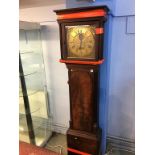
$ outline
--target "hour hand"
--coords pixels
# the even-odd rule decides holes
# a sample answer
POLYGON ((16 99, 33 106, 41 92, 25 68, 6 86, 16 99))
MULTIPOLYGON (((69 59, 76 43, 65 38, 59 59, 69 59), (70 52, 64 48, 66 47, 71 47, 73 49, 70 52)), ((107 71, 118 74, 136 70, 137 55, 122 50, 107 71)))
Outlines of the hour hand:
POLYGON ((82 49, 82 40, 80 40, 80 45, 79 49, 82 49))
POLYGON ((83 35, 81 30, 79 33, 78 31, 79 36, 79 40, 82 40, 83 39, 83 35))
POLYGON ((82 38, 80 38, 80 45, 79 49, 82 49, 82 38))
POLYGON ((82 49, 82 45, 83 35, 81 31, 79 34, 80 45, 79 49, 82 49))

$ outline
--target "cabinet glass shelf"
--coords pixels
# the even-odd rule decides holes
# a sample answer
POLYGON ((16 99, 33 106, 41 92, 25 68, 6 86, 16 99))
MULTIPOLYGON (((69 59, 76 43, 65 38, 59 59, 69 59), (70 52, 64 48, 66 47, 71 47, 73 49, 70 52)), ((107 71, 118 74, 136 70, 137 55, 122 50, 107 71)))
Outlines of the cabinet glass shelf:
MULTIPOLYGON (((40 117, 36 118, 38 117, 35 118, 34 116, 32 120, 33 122, 33 128, 36 133, 36 130, 40 129, 38 128, 43 128, 43 125, 45 120, 41 120, 43 119, 40 117)), ((23 132, 28 132, 28 130, 25 125, 26 119, 26 117, 21 117, 21 119, 19 121, 21 126, 20 127, 20 131, 23 132)))
POLYGON ((42 58, 42 54, 41 53, 33 52, 31 53, 27 53, 21 54, 21 58, 23 66, 23 69, 24 75, 27 75, 37 72, 41 70, 44 70, 44 66, 42 58))
MULTIPOLYGON (((23 90, 21 88, 21 84, 20 82, 19 89, 19 97, 23 97, 25 95, 32 96, 30 95, 35 95, 35 94, 40 92, 38 91, 45 93, 44 91, 45 87, 44 80, 45 82, 45 78, 43 74, 43 71, 39 71, 39 72, 34 73, 36 74, 31 74, 27 76, 25 76, 25 80, 27 89, 27 94, 25 94, 23 90)), ((38 94, 36 97, 38 96, 39 98, 38 94)))
POLYGON ((27 76, 38 73, 38 71, 33 71, 35 72, 24 74, 20 74, 20 76, 27 76))
MULTIPOLYGON (((44 118, 48 117, 47 116, 47 113, 45 108, 43 107, 46 107, 46 100, 45 93, 42 91, 37 92, 35 95, 33 95, 28 97, 29 101, 31 104, 29 105, 30 107, 30 112, 32 115, 33 116, 40 116, 44 118), (37 109, 38 110, 41 110, 39 111, 38 112, 37 114, 37 109)), ((24 102, 22 97, 20 97, 19 100, 19 108, 20 114, 25 114, 25 109, 24 102)))
MULTIPOLYGON (((33 91, 28 90, 28 96, 34 95, 39 92, 39 90, 33 91)), ((24 95, 23 93, 20 88, 19 97, 20 97, 26 96, 26 92, 24 95)))
MULTIPOLYGON (((49 120, 41 117, 33 117, 33 127, 35 131, 36 135, 37 134, 37 130, 43 128, 44 129, 48 128, 48 126, 49 120)), ((22 132, 27 132, 28 130, 26 126, 25 127, 26 117, 24 114, 20 114, 19 118, 20 116, 20 120, 19 121, 21 126, 19 130, 22 132)))
POLYGON ((26 51, 22 50, 24 51, 20 51, 21 56, 23 54, 32 54, 37 53, 38 54, 42 54, 42 53, 34 51, 30 50, 32 51, 28 51, 24 50, 26 51))

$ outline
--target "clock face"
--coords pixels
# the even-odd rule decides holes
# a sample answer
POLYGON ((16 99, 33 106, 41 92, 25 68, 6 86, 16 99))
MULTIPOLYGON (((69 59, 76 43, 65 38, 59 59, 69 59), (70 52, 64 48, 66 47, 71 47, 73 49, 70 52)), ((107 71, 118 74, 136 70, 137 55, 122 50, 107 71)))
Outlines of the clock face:
POLYGON ((78 58, 91 59, 95 58, 95 31, 96 27, 91 25, 79 25, 75 26, 66 26, 67 32, 67 45, 68 57, 71 58, 78 58))

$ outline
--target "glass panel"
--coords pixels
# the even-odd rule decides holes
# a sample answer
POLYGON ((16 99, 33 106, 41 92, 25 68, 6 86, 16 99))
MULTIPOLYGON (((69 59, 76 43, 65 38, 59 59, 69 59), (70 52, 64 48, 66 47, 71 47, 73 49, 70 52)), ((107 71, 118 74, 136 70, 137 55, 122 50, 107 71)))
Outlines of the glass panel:
MULTIPOLYGON (((29 96, 28 99, 29 97, 29 102, 30 110, 31 114, 35 116, 39 116, 45 118, 47 118, 48 117, 46 107, 47 109, 46 104, 46 100, 44 91, 39 91, 34 94, 29 96)), ((21 114, 25 114, 25 109, 24 104, 23 97, 21 97, 19 98, 20 104, 19 103, 20 112, 21 114)))
POLYGON ((33 52, 29 52, 21 53, 21 58, 23 67, 24 75, 27 75, 32 74, 39 71, 44 69, 43 61, 42 56, 42 54, 32 51, 33 52))
POLYGON ((85 58, 89 59, 91 58, 95 58, 95 34, 96 26, 90 25, 78 25, 76 26, 66 26, 67 34, 67 41, 68 57, 71 58, 85 58))
POLYGON ((50 119, 36 116, 32 116, 33 123, 34 125, 34 129, 35 137, 36 145, 39 146, 43 144, 46 138, 51 136, 51 130, 50 123, 51 125, 50 119))
POLYGON ((20 98, 19 105, 19 113, 20 111, 19 116, 19 138, 20 140, 25 142, 30 143, 29 135, 28 132, 28 128, 25 114, 25 110, 23 108, 23 98, 20 98))
POLYGON ((38 29, 28 30, 24 30, 20 29, 19 34, 20 43, 19 45, 20 53, 28 53, 33 52, 42 53, 41 39, 40 34, 40 30, 38 29))
MULTIPOLYGON (((28 133, 30 128, 28 128, 30 124, 31 124, 35 137, 35 144, 39 146, 43 145, 48 139, 51 135, 51 120, 48 107, 47 96, 47 91, 45 85, 46 82, 45 77, 44 64, 42 54, 42 50, 40 32, 40 31, 37 24, 36 30, 34 25, 33 29, 31 29, 30 28, 26 29, 20 29, 19 34, 20 41, 19 43, 20 53, 22 64, 23 72, 25 73, 20 73, 20 77, 24 77, 24 78, 26 85, 27 92, 28 98, 28 103, 27 103, 30 110, 28 114, 32 120, 32 123, 28 122, 27 123, 28 119, 26 119, 24 102, 23 97, 27 94, 23 94, 23 91, 21 87, 21 83, 19 82, 20 83, 19 94, 19 108, 20 130, 19 128, 20 136, 20 140, 28 142, 32 141, 29 134, 28 133)), ((28 23, 29 26, 32 23, 28 23)))
MULTIPOLYGON (((45 78, 43 74, 44 72, 40 70, 41 71, 35 72, 32 74, 27 75, 26 74, 25 79, 27 90, 27 92, 29 96, 33 95, 40 91, 44 91, 44 82, 45 78)), ((22 91, 20 88, 20 97, 21 97, 23 96, 22 91)))

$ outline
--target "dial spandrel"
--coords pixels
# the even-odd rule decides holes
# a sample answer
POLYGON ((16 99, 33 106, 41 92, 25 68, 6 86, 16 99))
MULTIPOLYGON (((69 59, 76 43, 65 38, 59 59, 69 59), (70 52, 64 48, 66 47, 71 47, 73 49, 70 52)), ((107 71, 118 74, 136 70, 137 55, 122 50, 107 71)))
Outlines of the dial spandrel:
POLYGON ((83 58, 90 59, 95 58, 95 31, 96 27, 91 25, 78 25, 74 26, 66 26, 67 34, 67 45, 68 57, 71 58, 83 58))

